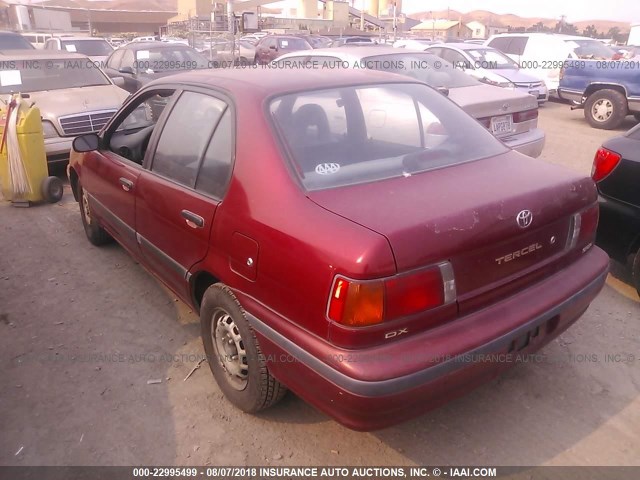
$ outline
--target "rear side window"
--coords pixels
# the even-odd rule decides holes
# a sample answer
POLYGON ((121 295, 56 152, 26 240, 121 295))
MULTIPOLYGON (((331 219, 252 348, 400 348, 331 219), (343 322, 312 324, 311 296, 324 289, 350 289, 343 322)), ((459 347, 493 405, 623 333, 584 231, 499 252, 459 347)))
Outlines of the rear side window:
POLYGON ((163 128, 154 156, 151 170, 178 183, 194 188, 201 160, 215 128, 227 108, 226 103, 216 98, 192 92, 186 92, 181 95, 171 112, 163 128))
POLYGON ((198 174, 195 189, 219 199, 223 197, 231 175, 234 145, 232 118, 230 108, 226 108, 225 112, 220 120, 218 125, 215 130, 210 143, 205 153, 200 170, 198 174))
POLYGON ((489 45, 493 48, 495 48, 505 53, 519 56, 523 55, 529 38, 525 36, 515 36, 513 37, 498 37, 492 40, 489 45))
POLYGON ((276 98, 270 104, 271 115, 294 163, 294 169, 306 190, 318 190, 419 174, 432 169, 475 160, 506 152, 507 148, 477 122, 445 97, 425 84, 401 84, 365 85, 299 93, 276 98))

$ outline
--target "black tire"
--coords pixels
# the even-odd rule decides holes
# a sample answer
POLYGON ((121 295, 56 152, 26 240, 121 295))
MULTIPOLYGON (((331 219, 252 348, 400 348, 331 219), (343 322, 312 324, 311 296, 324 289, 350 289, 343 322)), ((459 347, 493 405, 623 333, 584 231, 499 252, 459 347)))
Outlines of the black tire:
POLYGON ((90 243, 96 246, 101 246, 109 243, 113 241, 112 237, 99 225, 92 212, 88 197, 79 180, 78 179, 77 187, 81 218, 85 233, 90 243))
POLYGON ((45 178, 42 182, 41 188, 41 192, 44 199, 49 203, 56 203, 61 200, 64 192, 63 182, 58 177, 50 176, 45 178))
POLYGON ((287 389, 270 374, 255 334, 247 320, 242 307, 229 288, 219 283, 209 287, 203 297, 200 313, 202 339, 211 370, 218 385, 229 401, 244 412, 254 413, 273 405, 283 398, 287 389))
POLYGON ((584 114, 586 119, 591 126, 595 128, 608 130, 617 128, 621 125, 628 113, 628 108, 627 101, 624 95, 616 90, 608 89, 602 89, 591 94, 587 99, 584 106, 584 114))
POLYGON ((640 296, 640 248, 636 253, 633 261, 632 268, 632 276, 633 282, 639 296, 640 296))

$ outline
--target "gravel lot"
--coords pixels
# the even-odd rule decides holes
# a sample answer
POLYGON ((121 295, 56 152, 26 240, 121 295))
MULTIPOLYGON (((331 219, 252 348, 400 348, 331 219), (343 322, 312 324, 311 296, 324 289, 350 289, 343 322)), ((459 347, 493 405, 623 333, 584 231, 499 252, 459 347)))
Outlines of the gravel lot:
MULTIPOLYGON (((129 465, 133 464, 186 465, 478 465, 640 465, 640 302, 635 291, 625 281, 624 275, 610 277, 603 291, 578 323, 542 351, 548 361, 521 365, 468 395, 409 423, 373 433, 359 433, 343 428, 291 394, 279 405, 257 416, 244 415, 224 400, 206 364, 182 381, 203 355, 197 316, 168 292, 116 244, 98 250, 85 240, 76 203, 67 189, 61 204, 19 210, 2 203, 0 209, 0 465, 129 465), (146 384, 160 378, 162 383, 146 384)), ((541 109, 540 123, 548 135, 543 159, 589 174, 594 151, 603 140, 618 133, 590 129, 579 112, 559 103, 550 103, 541 109)))

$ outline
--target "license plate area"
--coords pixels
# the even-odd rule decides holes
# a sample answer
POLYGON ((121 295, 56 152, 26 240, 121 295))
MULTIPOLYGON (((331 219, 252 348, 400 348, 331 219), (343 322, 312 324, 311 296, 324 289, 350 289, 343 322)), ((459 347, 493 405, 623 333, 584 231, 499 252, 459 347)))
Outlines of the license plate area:
POLYGON ((513 125, 512 114, 507 115, 499 116, 491 118, 491 130, 494 135, 503 135, 511 133, 513 125))

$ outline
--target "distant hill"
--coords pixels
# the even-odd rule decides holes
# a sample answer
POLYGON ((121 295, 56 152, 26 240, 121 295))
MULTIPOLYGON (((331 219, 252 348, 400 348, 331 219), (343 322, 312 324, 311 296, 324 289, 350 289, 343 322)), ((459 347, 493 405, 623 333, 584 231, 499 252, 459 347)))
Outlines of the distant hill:
MULTIPOLYGON (((512 14, 498 14, 483 10, 475 10, 470 12, 464 13, 454 10, 441 10, 439 11, 433 11, 433 17, 437 19, 446 19, 448 14, 449 20, 458 20, 461 18, 464 23, 476 21, 493 26, 497 26, 517 28, 523 27, 528 28, 540 22, 545 26, 551 28, 555 26, 559 20, 550 18, 538 17, 522 17, 512 14)), ((588 20, 573 23, 581 33, 588 25, 594 25, 597 31, 606 33, 612 28, 617 27, 622 32, 629 32, 630 28, 630 23, 604 20, 588 20)), ((431 19, 432 12, 426 11, 408 15, 408 17, 418 20, 426 20, 431 19)))

